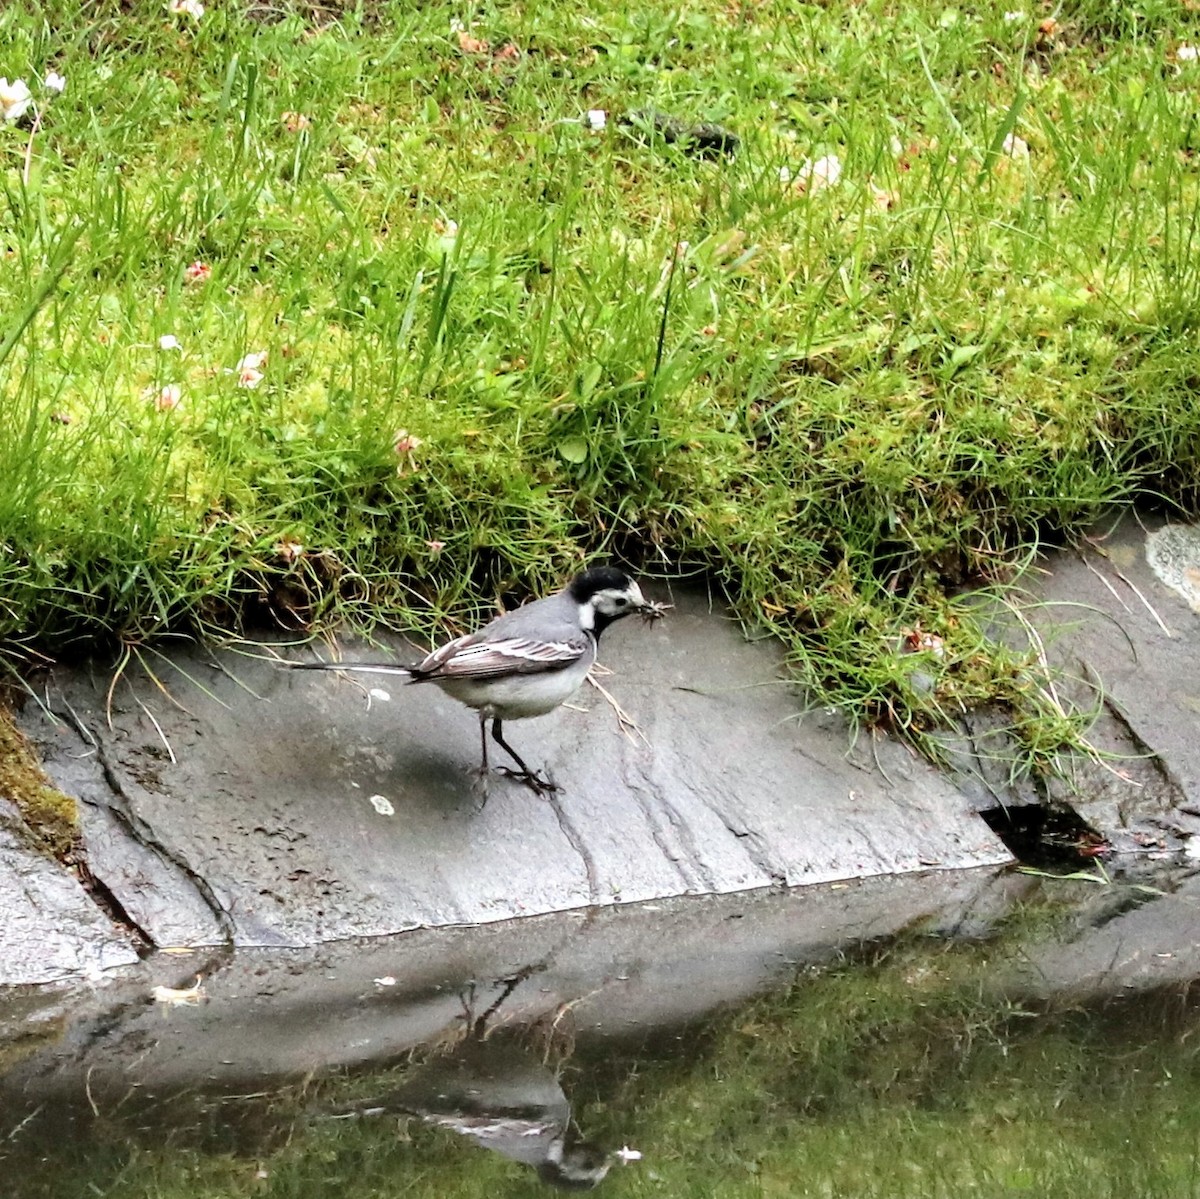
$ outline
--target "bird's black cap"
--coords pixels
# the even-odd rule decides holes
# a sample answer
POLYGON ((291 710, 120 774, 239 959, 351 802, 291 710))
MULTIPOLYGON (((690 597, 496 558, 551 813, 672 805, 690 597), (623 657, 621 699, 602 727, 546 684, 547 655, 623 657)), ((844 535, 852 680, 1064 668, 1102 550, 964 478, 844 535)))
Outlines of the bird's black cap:
POLYGON ((585 603, 600 591, 611 589, 622 590, 628 587, 632 581, 630 577, 620 569, 608 566, 590 568, 572 580, 567 589, 570 596, 578 603, 585 603))

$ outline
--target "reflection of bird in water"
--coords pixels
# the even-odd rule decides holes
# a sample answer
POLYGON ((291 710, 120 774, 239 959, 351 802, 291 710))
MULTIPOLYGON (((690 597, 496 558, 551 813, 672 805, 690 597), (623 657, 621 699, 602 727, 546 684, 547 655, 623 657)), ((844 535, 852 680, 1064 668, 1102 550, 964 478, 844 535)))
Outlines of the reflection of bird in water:
POLYGON ((640 1155, 626 1149, 614 1154, 581 1139, 573 1123, 569 1102, 560 1085, 557 1072, 511 1036, 492 1035, 486 1027, 528 972, 506 979, 502 993, 479 1018, 472 1016, 470 1000, 464 997, 467 1036, 451 1050, 433 1057, 409 1073, 400 1085, 382 1099, 345 1115, 400 1113, 417 1116, 428 1124, 450 1129, 503 1156, 533 1168, 542 1181, 564 1190, 591 1190, 604 1179, 615 1157, 632 1160, 640 1155))
POLYGON ((525 1049, 509 1040, 472 1038, 462 1043, 452 1055, 436 1057, 419 1067, 387 1097, 361 1111, 362 1115, 390 1112, 410 1113, 430 1124, 452 1130, 505 1157, 534 1168, 543 1181, 565 1190, 586 1190, 595 1187, 608 1172, 613 1156, 599 1147, 580 1139, 573 1128, 569 1103, 553 1070, 525 1049))

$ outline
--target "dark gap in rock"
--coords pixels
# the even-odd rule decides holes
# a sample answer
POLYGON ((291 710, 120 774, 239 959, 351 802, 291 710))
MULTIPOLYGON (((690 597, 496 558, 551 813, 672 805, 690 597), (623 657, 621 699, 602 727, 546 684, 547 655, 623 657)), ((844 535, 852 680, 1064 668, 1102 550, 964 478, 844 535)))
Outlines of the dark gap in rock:
POLYGON ((1039 869, 1056 871, 1084 869, 1108 851, 1108 843, 1071 808, 1064 806, 1023 805, 986 809, 979 814, 1021 864, 1039 869))
POLYGON ((90 870, 82 855, 73 863, 73 872, 91 899, 105 914, 111 922, 126 933, 139 956, 144 958, 156 948, 148 933, 134 920, 112 890, 90 870))

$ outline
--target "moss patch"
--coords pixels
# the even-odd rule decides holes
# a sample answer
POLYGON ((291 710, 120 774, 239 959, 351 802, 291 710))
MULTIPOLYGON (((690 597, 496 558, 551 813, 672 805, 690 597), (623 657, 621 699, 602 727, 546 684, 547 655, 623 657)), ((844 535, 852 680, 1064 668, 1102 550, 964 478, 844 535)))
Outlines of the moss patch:
POLYGON ((77 847, 79 835, 78 814, 76 801, 51 785, 32 746, 16 727, 11 712, 0 704, 0 795, 16 804, 35 839, 37 846, 60 861, 66 861, 77 847))

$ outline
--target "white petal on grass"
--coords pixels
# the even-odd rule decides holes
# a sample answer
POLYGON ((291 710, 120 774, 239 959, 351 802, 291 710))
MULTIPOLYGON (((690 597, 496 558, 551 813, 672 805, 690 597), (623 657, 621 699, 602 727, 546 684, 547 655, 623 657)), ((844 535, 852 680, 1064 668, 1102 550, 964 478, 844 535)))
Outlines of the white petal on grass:
POLYGON ((1026 13, 1022 10, 1011 10, 1005 12, 1003 18, 1006 23, 1013 23, 1026 19, 1026 13))
POLYGON ((814 193, 828 187, 836 186, 842 178, 843 168, 840 158, 833 153, 814 160, 806 159, 794 174, 786 167, 779 169, 781 182, 792 185, 798 192, 814 193))
POLYGON ((185 15, 197 20, 201 19, 205 12, 205 5, 198 0, 169 0, 169 11, 174 15, 185 15))
POLYGON ((1002 152, 1011 157, 1021 159, 1028 159, 1030 153, 1028 143, 1016 134, 1010 133, 1005 138, 1002 144, 1002 152))
POLYGON ((0 114, 6 122, 12 123, 20 119, 25 113, 32 103, 32 96, 24 80, 16 79, 10 84, 6 78, 0 76, 0 114))
POLYGON ((237 386, 244 389, 255 389, 260 385, 264 378, 263 372, 253 368, 246 368, 239 371, 239 376, 237 386))
POLYGON ((268 351, 261 351, 245 355, 238 363, 235 369, 240 372, 246 370, 252 370, 256 371, 265 365, 268 357, 268 351))
POLYGON ((582 122, 585 127, 594 131, 601 131, 606 127, 607 121, 607 114, 605 110, 599 109, 593 109, 587 111, 584 115, 582 122))
POLYGON ((1176 49, 1175 56, 1178 61, 1196 61, 1200 56, 1200 48, 1187 44, 1183 44, 1176 49))
POLYGON ((395 814, 395 810, 393 805, 387 797, 379 794, 376 794, 369 797, 369 801, 374 809, 380 814, 386 816, 391 816, 395 814))
POLYGON ((45 88, 50 91, 61 94, 64 90, 66 85, 66 78, 57 72, 52 70, 45 75, 44 84, 45 88))
POLYGON ((159 338, 158 343, 159 349, 164 351, 177 350, 182 350, 181 344, 173 334, 165 334, 159 338))
POLYGON ((169 384, 160 388, 150 387, 143 394, 144 398, 153 403, 158 411, 170 411, 175 409, 180 405, 182 398, 182 387, 178 384, 169 384))

